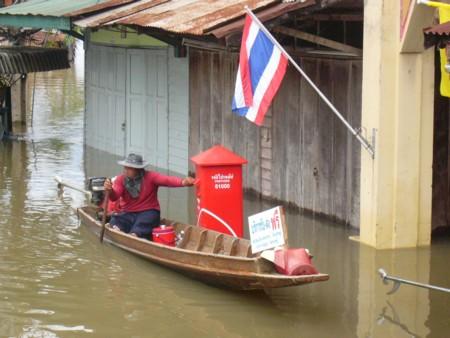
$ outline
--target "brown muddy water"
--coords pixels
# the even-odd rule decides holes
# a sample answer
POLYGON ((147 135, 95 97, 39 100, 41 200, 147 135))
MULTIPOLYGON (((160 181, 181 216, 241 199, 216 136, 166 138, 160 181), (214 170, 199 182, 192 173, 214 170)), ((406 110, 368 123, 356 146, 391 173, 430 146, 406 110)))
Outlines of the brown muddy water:
MULTIPOLYGON (((74 182, 83 182, 86 177, 94 175, 111 175, 120 171, 115 157, 83 147, 83 65, 79 63, 71 70, 37 74, 34 123, 20 140, 0 142, 0 337, 401 337, 450 337, 450 295, 404 286, 391 296, 385 294, 391 287, 383 285, 376 272, 381 266, 394 275, 450 288, 450 241, 440 240, 428 248, 410 250, 376 251, 347 239, 356 231, 314 217, 292 212, 287 213, 290 245, 307 247, 314 253, 316 267, 332 276, 328 282, 298 287, 254 293, 234 292, 211 287, 135 257, 107 244, 101 245, 95 237, 78 223, 71 209, 84 204, 84 198, 77 192, 66 190, 62 198, 58 197, 53 176, 58 175, 74 182)), ((160 199, 165 216, 182 221, 193 221, 193 195, 187 189, 161 190, 160 199)), ((246 215, 272 206, 247 197, 245 201, 246 215)))

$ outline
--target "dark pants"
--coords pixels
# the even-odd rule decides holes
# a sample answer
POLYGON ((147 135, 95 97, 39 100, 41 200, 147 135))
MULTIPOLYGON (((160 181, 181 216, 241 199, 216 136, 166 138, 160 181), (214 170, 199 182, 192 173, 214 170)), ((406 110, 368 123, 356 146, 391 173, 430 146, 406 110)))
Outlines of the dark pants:
POLYGON ((152 231, 154 227, 158 227, 160 223, 160 211, 152 209, 147 211, 137 212, 125 212, 113 214, 109 223, 118 227, 122 231, 126 233, 135 233, 139 237, 144 238, 151 239, 152 231))

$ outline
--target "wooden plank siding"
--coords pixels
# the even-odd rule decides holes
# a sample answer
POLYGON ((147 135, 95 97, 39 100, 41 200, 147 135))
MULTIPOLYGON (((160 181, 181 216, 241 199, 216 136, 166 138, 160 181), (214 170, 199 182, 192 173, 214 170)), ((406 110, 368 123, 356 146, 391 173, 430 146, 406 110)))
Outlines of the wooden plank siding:
MULTIPOLYGON (((191 48, 189 52, 190 113, 189 155, 192 156, 216 144, 220 143, 247 158, 249 162, 244 171, 244 186, 270 198, 287 202, 306 210, 325 215, 354 226, 359 225, 359 201, 360 145, 291 65, 261 128, 231 113, 231 101, 234 89, 237 66, 237 53, 203 51, 191 48)), ((297 58, 305 70, 353 126, 359 126, 361 117, 362 63, 360 59, 338 59, 301 56, 297 58)))
POLYGON ((439 54, 436 52, 435 61, 435 85, 434 108, 434 123, 433 146, 433 161, 432 196, 432 235, 446 234, 450 232, 450 159, 449 155, 450 151, 450 103, 448 98, 440 95, 440 87, 441 75, 439 54))

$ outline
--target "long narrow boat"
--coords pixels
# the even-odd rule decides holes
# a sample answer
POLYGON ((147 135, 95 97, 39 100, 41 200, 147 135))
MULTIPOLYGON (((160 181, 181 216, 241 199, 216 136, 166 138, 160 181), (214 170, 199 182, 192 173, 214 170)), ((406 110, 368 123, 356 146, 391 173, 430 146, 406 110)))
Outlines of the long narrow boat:
MULTIPOLYGON (((105 235, 104 239, 114 245, 150 261, 170 268, 206 283, 238 290, 257 290, 269 288, 276 288, 299 285, 328 280, 329 276, 323 273, 312 275, 288 276, 277 273, 272 263, 257 255, 252 255, 249 240, 237 238, 197 226, 163 220, 161 224, 172 225, 177 233, 183 232, 183 239, 174 247, 135 237, 114 229, 106 225, 105 235)), ((78 216, 82 223, 92 230, 95 234, 99 235, 101 230, 101 224, 97 219, 96 214, 97 208, 87 206, 77 210, 78 216)))

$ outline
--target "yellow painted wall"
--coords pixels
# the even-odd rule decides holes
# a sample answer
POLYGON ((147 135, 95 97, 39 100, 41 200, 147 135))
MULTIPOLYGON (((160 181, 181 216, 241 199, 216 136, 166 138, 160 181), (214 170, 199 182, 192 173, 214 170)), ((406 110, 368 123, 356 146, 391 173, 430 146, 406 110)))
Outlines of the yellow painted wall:
POLYGON ((126 27, 112 27, 110 28, 100 29, 96 31, 92 31, 90 34, 90 42, 98 44, 102 44, 114 46, 131 47, 165 47, 169 45, 157 39, 145 34, 138 34, 136 31, 126 27), (126 33, 122 33, 119 29, 123 29, 126 33))
MULTIPOLYGON (((400 2, 388 0, 367 0, 365 5, 363 79, 362 127, 370 134, 372 130, 376 129, 375 159, 371 158, 366 152, 362 150, 361 163, 360 241, 378 249, 412 247, 430 244, 431 228, 431 200, 433 137, 434 69, 434 53, 432 49, 427 51, 419 50, 415 52, 402 53, 403 43, 400 38, 400 2)), ((425 25, 425 21, 409 23, 407 29, 414 28, 413 32, 418 32, 417 25, 425 25)), ((405 39, 412 39, 412 35, 405 31, 405 39)), ((428 18, 428 15, 416 15, 415 18, 428 18)))

